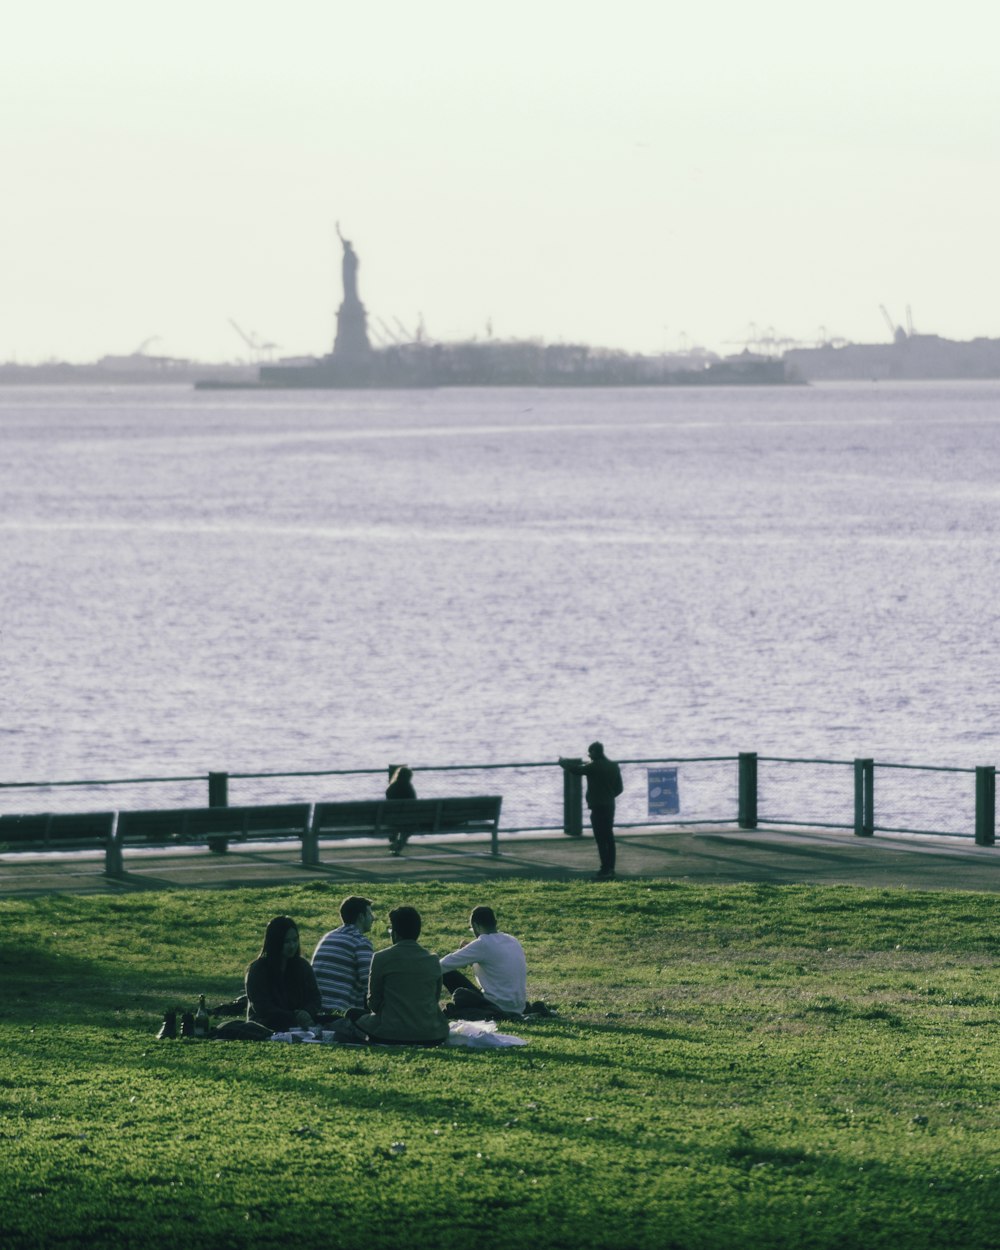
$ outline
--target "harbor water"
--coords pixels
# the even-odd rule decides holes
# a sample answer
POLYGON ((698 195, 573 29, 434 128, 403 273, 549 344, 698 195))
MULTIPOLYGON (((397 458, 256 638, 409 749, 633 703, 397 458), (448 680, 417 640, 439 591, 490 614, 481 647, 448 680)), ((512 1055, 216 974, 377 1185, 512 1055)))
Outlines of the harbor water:
POLYGON ((446 390, 415 392, 197 392, 180 387, 9 387, 0 389, 0 781, 44 780, 241 771, 544 760, 582 752, 596 736, 616 758, 745 752, 967 766, 998 762, 1000 738, 995 676, 1000 598, 1000 383, 880 383, 785 388, 629 390, 446 390))

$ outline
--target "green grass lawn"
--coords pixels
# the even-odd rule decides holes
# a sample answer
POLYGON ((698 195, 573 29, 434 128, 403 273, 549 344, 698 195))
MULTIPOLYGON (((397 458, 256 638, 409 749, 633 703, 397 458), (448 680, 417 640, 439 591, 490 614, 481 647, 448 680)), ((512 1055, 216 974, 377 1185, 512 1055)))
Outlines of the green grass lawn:
POLYGON ((131 896, 58 896, 0 903, 0 1246, 382 1247, 700 1247, 979 1248, 1000 1246, 1000 934, 992 895, 800 887, 701 887, 658 882, 553 884, 498 883, 489 897, 457 884, 350 887, 377 900, 379 934, 388 908, 406 901, 422 910, 425 944, 441 953, 459 944, 472 905, 489 901, 529 951, 530 993, 558 1007, 558 1018, 513 1027, 530 1045, 504 1051, 403 1051, 264 1043, 156 1042, 163 1009, 234 997, 271 915, 286 911, 298 920, 306 948, 334 923, 343 889, 320 883, 285 889, 143 893, 131 896))

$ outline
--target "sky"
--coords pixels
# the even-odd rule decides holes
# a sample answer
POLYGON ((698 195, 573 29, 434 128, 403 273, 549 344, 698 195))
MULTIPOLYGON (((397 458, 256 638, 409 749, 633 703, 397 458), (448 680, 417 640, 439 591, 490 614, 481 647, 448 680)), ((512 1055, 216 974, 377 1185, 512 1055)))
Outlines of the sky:
POLYGON ((430 339, 533 338, 651 353, 697 345, 727 353, 757 339, 885 341, 890 321, 952 338, 999 337, 1000 74, 996 72, 1000 9, 995 0, 954 0, 946 6, 871 0, 811 6, 799 0, 583 0, 427 1, 251 0, 15 0, 6 11, 0 50, 0 361, 88 360, 136 351, 209 361, 257 357, 234 327, 276 357, 329 352, 341 295, 338 221, 360 256, 359 288, 375 338, 423 329, 430 339))

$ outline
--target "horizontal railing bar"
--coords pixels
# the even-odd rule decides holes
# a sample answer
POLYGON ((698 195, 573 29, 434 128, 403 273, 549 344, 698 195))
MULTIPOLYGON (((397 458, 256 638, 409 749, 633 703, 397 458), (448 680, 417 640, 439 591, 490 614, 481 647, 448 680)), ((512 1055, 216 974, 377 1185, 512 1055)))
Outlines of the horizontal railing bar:
POLYGON ((974 835, 961 833, 954 830, 945 830, 921 828, 895 827, 876 824, 872 828, 877 832, 920 834, 934 836, 954 837, 972 840, 974 835))
POLYGON ((975 774, 976 768, 945 766, 916 765, 910 764, 884 763, 879 761, 874 761, 874 768, 889 768, 903 770, 964 773, 975 774))
POLYGON ((791 757, 776 757, 758 756, 758 762, 768 762, 799 764, 814 764, 848 766, 853 766, 855 760, 833 760, 809 758, 791 757))
POLYGON ((701 825, 709 825, 713 826, 739 823, 736 818, 717 819, 706 816, 698 818, 659 821, 654 819, 648 819, 644 821, 622 822, 615 821, 615 830, 641 828, 650 828, 668 826, 701 825))
POLYGON ((74 787, 105 786, 136 784, 206 781, 208 774, 181 776, 157 777, 56 781, 0 782, 0 789, 74 787))
MULTIPOLYGON (((240 780, 247 779, 279 779, 283 777, 318 776, 383 775, 387 772, 386 767, 374 768, 339 769, 244 773, 228 772, 230 779, 240 780)), ((519 768, 552 768, 557 766, 557 760, 542 762, 530 762, 490 764, 428 765, 417 764, 410 766, 413 772, 492 770, 519 768)))
POLYGON ((740 758, 736 755, 693 757, 668 756, 634 759, 623 759, 617 762, 624 764, 671 763, 725 762, 735 762, 740 758))
POLYGON ((523 826, 510 826, 498 825, 497 833, 503 833, 542 832, 562 831, 562 825, 558 823, 554 824, 523 826))
MULTIPOLYGON (((208 772, 197 774, 42 781, 38 780, 13 782, 0 781, 0 789, 40 789, 206 781, 208 772)), ((225 773, 231 780, 275 780, 283 778, 302 777, 384 775, 386 767, 368 768, 290 770, 278 771, 231 772, 225 773)), ((554 768, 558 760, 498 763, 469 763, 450 765, 425 764, 412 766, 415 772, 451 772, 517 769, 554 768)), ((618 763, 632 765, 736 762, 739 755, 714 755, 710 756, 666 756, 623 759, 618 763)), ((905 770, 975 774, 976 768, 897 763, 874 761, 874 767, 905 770)), ((852 766, 856 761, 801 757, 757 756, 759 763, 813 764, 836 766, 852 766)))
POLYGON ((758 828, 764 825, 815 828, 853 829, 853 822, 801 821, 763 816, 758 815, 758 828))
MULTIPOLYGON (((552 769, 560 762, 556 760, 523 760, 515 764, 415 764, 410 766, 415 773, 465 773, 476 770, 523 769, 552 769)), ((236 781, 263 780, 270 778, 325 778, 329 776, 356 776, 385 773, 385 768, 377 769, 305 769, 275 773, 229 773, 230 779, 236 781)), ((632 760, 619 760, 619 764, 723 764, 739 759, 738 755, 654 755, 650 759, 632 760)))
POLYGON ((259 779, 280 779, 286 777, 332 776, 367 775, 384 775, 387 770, 385 766, 380 768, 354 769, 297 770, 276 772, 230 772, 226 774, 230 780, 259 779))

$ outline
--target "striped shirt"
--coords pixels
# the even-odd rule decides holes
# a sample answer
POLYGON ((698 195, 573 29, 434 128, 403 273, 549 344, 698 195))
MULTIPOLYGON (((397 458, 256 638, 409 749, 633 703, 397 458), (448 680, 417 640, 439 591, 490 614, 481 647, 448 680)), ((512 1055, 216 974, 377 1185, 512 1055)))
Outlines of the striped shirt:
POLYGON ((312 966, 321 995, 324 1011, 345 1011, 351 1007, 365 1007, 373 948, 373 943, 355 924, 346 924, 322 936, 312 957, 312 966))

